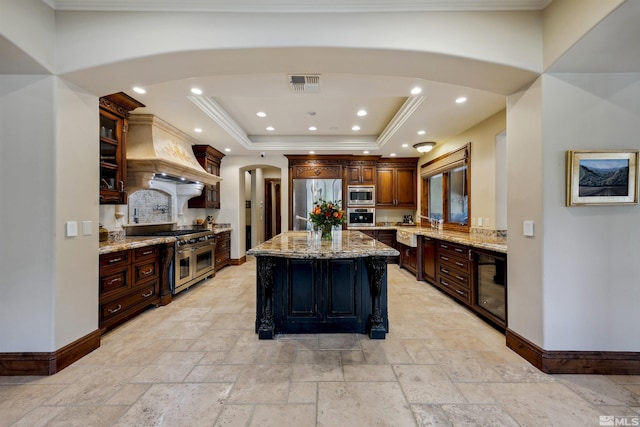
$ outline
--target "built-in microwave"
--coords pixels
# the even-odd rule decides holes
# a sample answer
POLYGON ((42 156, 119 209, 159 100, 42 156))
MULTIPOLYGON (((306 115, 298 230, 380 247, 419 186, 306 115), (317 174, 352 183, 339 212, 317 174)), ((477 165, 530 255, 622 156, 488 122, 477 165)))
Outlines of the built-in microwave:
POLYGON ((375 205, 375 187, 372 185, 360 185, 356 186, 347 186, 347 197, 348 195, 347 204, 348 207, 357 207, 361 206, 374 207, 375 205))
POLYGON ((347 215, 348 219, 347 226, 352 227, 375 226, 375 208, 347 208, 347 215))

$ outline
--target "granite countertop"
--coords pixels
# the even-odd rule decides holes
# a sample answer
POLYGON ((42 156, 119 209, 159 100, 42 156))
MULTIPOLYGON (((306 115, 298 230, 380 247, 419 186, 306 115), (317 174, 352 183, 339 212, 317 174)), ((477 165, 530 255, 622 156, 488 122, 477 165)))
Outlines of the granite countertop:
POLYGON ((333 241, 321 241, 319 234, 308 231, 292 231, 284 232, 265 242, 247 251, 247 255, 262 256, 268 256, 304 259, 312 258, 319 259, 356 258, 374 256, 399 256, 398 251, 358 231, 333 231, 333 241))
POLYGON ((401 230, 410 233, 450 242, 493 251, 503 253, 507 253, 507 239, 502 237, 485 236, 481 234, 450 231, 443 230, 443 231, 431 229, 430 227, 414 226, 376 226, 374 227, 350 227, 349 230, 379 230, 390 229, 401 230))
POLYGON ((99 254, 101 255, 119 251, 133 249, 160 244, 176 242, 176 238, 172 236, 168 237, 153 237, 131 236, 126 238, 122 241, 116 242, 99 242, 99 254))
MULTIPOLYGON (((99 253, 100 255, 119 251, 132 249, 166 243, 171 243, 176 241, 176 237, 170 236, 157 236, 153 237, 145 236, 127 236, 124 241, 114 242, 99 242, 99 253)), ((214 234, 219 234, 228 231, 232 231, 232 228, 224 226, 220 227, 217 226, 213 228, 214 234)))

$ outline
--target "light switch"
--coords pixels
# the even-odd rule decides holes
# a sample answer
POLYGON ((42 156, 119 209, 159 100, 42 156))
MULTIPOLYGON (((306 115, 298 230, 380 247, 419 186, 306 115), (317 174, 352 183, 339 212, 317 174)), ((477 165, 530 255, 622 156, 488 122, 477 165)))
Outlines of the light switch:
POLYGON ((76 221, 67 221, 65 225, 66 225, 66 236, 69 237, 74 237, 78 235, 78 222, 76 221))
POLYGON ((483 222, 482 217, 478 217, 477 219, 477 223, 478 227, 482 227, 483 226, 483 222))
POLYGON ((90 221, 83 221, 82 224, 82 232, 83 236, 88 236, 92 234, 92 222, 90 221))
POLYGON ((534 236, 534 222, 531 220, 525 220, 523 223, 523 235, 526 236, 530 237, 534 236))

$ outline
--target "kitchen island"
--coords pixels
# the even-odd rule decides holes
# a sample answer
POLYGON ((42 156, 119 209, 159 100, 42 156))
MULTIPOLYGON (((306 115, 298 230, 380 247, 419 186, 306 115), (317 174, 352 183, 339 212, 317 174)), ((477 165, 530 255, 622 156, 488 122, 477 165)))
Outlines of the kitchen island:
POLYGON ((333 239, 329 241, 321 240, 319 234, 308 231, 284 232, 250 250, 246 254, 257 256, 257 290, 255 331, 260 339, 271 339, 279 333, 368 333, 371 339, 384 339, 389 329, 387 303, 387 273, 386 256, 398 256, 398 251, 360 232, 359 231, 333 231, 333 239))

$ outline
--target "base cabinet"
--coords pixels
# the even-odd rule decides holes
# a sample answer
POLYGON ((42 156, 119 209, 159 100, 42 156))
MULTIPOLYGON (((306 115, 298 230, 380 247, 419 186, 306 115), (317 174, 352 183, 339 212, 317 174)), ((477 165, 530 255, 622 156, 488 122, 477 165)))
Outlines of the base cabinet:
POLYGON ((255 332, 260 334, 261 339, 270 338, 279 333, 367 333, 371 336, 375 313, 378 313, 380 333, 375 339, 383 338, 389 327, 387 304, 387 281, 386 264, 378 265, 377 273, 380 285, 378 300, 374 301, 370 284, 370 258, 303 259, 258 257, 258 272, 256 316, 255 332), (269 334, 263 334, 266 324, 271 324, 269 334), (373 303, 379 307, 379 312, 373 309, 373 303))
POLYGON ((400 258, 399 263, 400 267, 406 269, 413 274, 417 274, 417 247, 411 247, 397 242, 397 249, 400 253, 400 258))
POLYGON ((419 264, 418 279, 428 282, 445 292, 496 326, 503 329, 507 327, 507 309, 506 305, 507 297, 507 255, 505 254, 421 236, 419 240, 418 260, 419 264))
MULTIPOLYGON (((383 229, 381 230, 375 229, 377 230, 359 230, 368 236, 377 240, 397 250, 396 234, 396 230, 383 229)), ((399 256, 390 256, 386 258, 388 264, 399 264, 399 256)))
POLYGON ((227 231, 216 234, 215 264, 215 271, 218 271, 226 266, 230 265, 230 247, 231 249, 230 231, 227 231))
POLYGON ((99 284, 99 302, 100 306, 99 317, 99 326, 101 330, 105 331, 114 327, 138 314, 150 305, 160 306, 160 283, 161 279, 160 268, 161 254, 160 245, 156 245, 100 255, 99 284))

